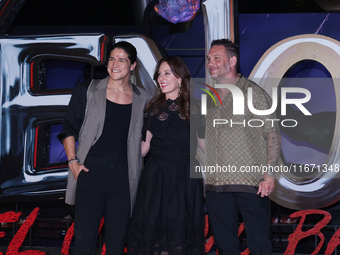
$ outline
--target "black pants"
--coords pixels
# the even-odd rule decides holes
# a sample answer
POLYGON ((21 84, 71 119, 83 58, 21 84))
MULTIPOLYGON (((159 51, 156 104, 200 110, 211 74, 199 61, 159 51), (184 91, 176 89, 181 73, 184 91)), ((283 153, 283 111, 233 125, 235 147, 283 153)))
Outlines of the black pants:
POLYGON ((101 219, 104 215, 105 241, 107 255, 118 255, 123 254, 123 250, 126 242, 126 234, 130 213, 130 199, 128 177, 127 169, 115 169, 113 164, 105 162, 96 162, 97 160, 90 158, 86 159, 85 166, 91 171, 87 172, 81 171, 77 181, 76 199, 75 208, 75 254, 80 255, 95 254, 99 227, 101 219))
POLYGON ((244 221, 247 240, 247 244, 252 255, 272 255, 272 245, 270 239, 271 232, 270 229, 270 220, 269 199, 266 197, 262 198, 258 198, 256 194, 226 192, 222 193, 206 192, 206 204, 209 221, 220 255, 240 254, 238 235, 238 213, 241 212, 244 221))

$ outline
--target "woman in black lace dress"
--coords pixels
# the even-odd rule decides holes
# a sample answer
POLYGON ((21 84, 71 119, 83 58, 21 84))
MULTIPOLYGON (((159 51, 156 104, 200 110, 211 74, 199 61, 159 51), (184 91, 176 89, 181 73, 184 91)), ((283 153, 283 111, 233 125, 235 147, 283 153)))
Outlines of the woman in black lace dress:
POLYGON ((199 139, 199 145, 203 145, 204 127, 197 110, 195 115, 190 109, 190 74, 185 63, 181 58, 172 56, 164 58, 158 62, 154 76, 159 86, 157 95, 151 100, 146 109, 143 131, 142 154, 146 155, 149 151, 150 156, 147 161, 141 177, 128 238, 128 254, 157 255, 189 254, 196 255, 204 254, 204 214, 203 191, 203 179, 190 179, 190 161, 195 160, 194 155, 190 155, 190 122, 198 132, 194 132, 194 147, 199 139))

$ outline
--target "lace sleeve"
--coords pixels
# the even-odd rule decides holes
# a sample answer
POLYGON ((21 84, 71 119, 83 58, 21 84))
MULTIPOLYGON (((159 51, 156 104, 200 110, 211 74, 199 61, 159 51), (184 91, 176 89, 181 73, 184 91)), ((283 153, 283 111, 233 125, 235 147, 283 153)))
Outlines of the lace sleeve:
POLYGON ((198 138, 203 139, 205 138, 205 117, 203 115, 199 115, 197 123, 198 121, 198 127, 197 132, 198 138))
POLYGON ((205 138, 205 116, 202 115, 200 109, 200 103, 195 99, 191 99, 191 125, 193 125, 197 134, 198 138, 203 139, 205 138))
POLYGON ((142 129, 142 141, 145 141, 146 139, 146 133, 148 129, 152 134, 153 132, 152 126, 153 128, 152 121, 152 116, 150 115, 150 111, 144 114, 144 121, 142 129))

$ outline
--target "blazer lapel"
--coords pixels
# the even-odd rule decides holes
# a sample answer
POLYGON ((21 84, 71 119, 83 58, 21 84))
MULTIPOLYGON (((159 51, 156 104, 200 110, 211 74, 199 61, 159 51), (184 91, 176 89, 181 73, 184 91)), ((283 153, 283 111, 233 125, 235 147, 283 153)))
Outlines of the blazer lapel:
MULTIPOLYGON (((132 110, 130 123, 128 137, 128 141, 133 135, 133 131, 137 122, 138 119, 141 113, 144 109, 144 100, 140 97, 140 93, 141 94, 136 86, 132 84, 133 87, 132 110)), ((141 130, 140 131, 141 133, 141 130)))
MULTIPOLYGON (((94 96, 95 104, 97 107, 96 111, 98 115, 99 121, 99 123, 103 123, 102 125, 104 125, 106 110, 106 90, 107 82, 108 78, 104 78, 106 79, 101 80, 96 87, 92 88, 94 91, 94 96)), ((98 136, 100 136, 102 131, 102 126, 98 132, 99 132, 98 136)))
MULTIPOLYGON (((96 111, 98 115, 99 121, 99 123, 104 123, 106 110, 106 89, 108 77, 99 82, 97 86, 93 88, 91 88, 94 92, 94 96, 95 104, 97 107, 96 111)), ((133 96, 132 101, 132 110, 129 128, 128 139, 129 140, 132 136, 133 138, 133 131, 140 115, 141 111, 143 111, 144 106, 144 102, 143 98, 140 97, 141 94, 136 85, 132 84, 133 91, 132 96, 133 96)), ((102 131, 102 126, 101 129, 97 131, 99 132, 97 136, 100 136, 102 131)))

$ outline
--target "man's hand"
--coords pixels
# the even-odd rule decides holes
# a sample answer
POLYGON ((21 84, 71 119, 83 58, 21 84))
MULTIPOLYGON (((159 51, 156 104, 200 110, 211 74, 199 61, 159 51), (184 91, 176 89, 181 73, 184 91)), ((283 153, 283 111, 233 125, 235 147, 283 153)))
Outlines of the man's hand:
POLYGON ((89 172, 89 168, 88 170, 83 164, 79 164, 78 161, 72 161, 74 162, 70 162, 69 167, 71 169, 74 179, 77 181, 79 174, 82 170, 86 172, 89 172))
POLYGON ((258 192, 257 193, 258 195, 261 194, 261 197, 269 196, 270 193, 274 190, 275 184, 275 179, 274 177, 269 175, 270 174, 264 174, 264 175, 259 184, 258 192))

